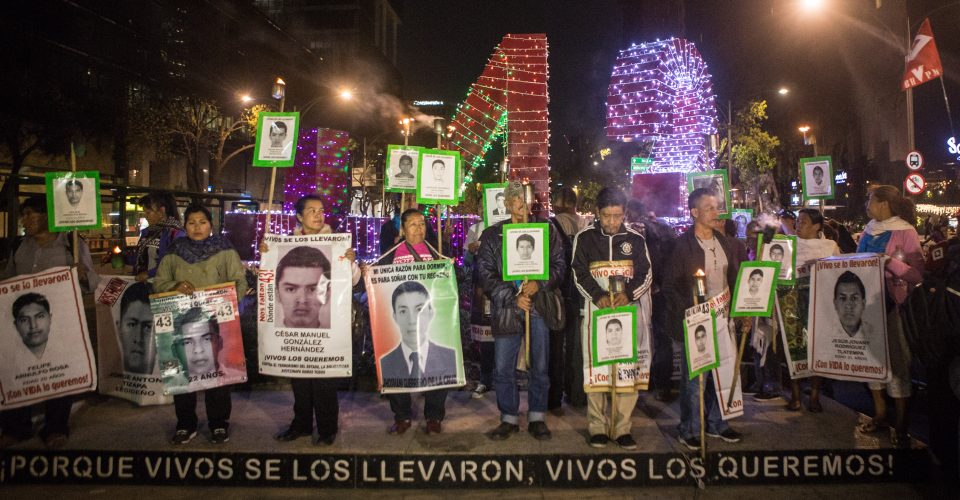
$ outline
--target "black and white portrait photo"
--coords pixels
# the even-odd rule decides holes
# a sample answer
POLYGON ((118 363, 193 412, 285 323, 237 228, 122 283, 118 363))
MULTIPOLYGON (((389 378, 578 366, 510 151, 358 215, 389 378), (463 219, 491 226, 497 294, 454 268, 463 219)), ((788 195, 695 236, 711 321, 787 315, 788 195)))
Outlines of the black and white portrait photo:
POLYGON ((329 246, 295 246, 281 245, 279 249, 279 260, 276 267, 276 288, 278 312, 275 318, 275 327, 306 329, 329 329, 331 324, 331 266, 329 246))
POLYGON ((831 165, 829 158, 821 157, 814 158, 805 158, 801 160, 803 168, 804 182, 804 195, 806 199, 815 198, 832 198, 834 182, 831 165))
POLYGON ((778 276, 778 281, 782 284, 789 284, 794 280, 795 270, 795 255, 796 237, 792 236, 776 235, 770 243, 764 243, 762 246, 759 261, 773 262, 780 265, 778 276))
POLYGON ((99 195, 97 187, 97 179, 93 177, 83 177, 84 173, 65 173, 56 173, 51 186, 52 192, 48 192, 48 200, 52 200, 53 205, 52 210, 53 219, 52 224, 58 228, 65 228, 95 226, 98 222, 98 203, 99 195))
POLYGON ((722 215, 730 213, 728 207, 730 195, 729 190, 729 184, 724 170, 710 170, 703 172, 695 172, 687 174, 688 178, 688 191, 691 192, 696 189, 709 189, 713 191, 717 198, 717 206, 718 212, 722 215))
POLYGON ((544 276, 547 272, 547 242, 548 230, 545 224, 539 223, 532 224, 509 224, 505 226, 503 231, 504 273, 505 278, 515 276, 525 276, 531 279, 540 279, 533 276, 544 276))
POLYGON ((772 311, 773 296, 777 280, 778 264, 770 262, 745 262, 740 268, 733 296, 733 309, 730 316, 762 316, 769 317, 772 311))
POLYGON ((458 156, 434 150, 424 150, 421 155, 420 167, 417 174, 417 198, 419 202, 451 204, 458 200, 459 175, 458 168, 458 156))
POLYGON ((694 310, 688 310, 684 320, 685 345, 689 374, 691 378, 695 375, 715 367, 718 363, 718 357, 715 326, 716 321, 708 306, 698 307, 694 310))
POLYGON ((600 365, 612 362, 633 362, 636 358, 637 347, 634 329, 635 323, 635 312, 614 312, 606 314, 598 315, 596 319, 596 329, 593 347, 596 351, 594 357, 594 365, 600 365))
POLYGON ((387 189, 391 191, 414 191, 417 186, 417 169, 419 161, 420 152, 420 148, 394 145, 388 146, 387 161, 388 166, 387 171, 387 189))
POLYGON ((499 222, 510 218, 510 214, 505 205, 505 199, 504 194, 505 184, 485 184, 483 187, 484 203, 484 213, 485 223, 488 227, 499 222))
POLYGON ((254 166, 291 166, 296 152, 299 113, 261 113, 258 122, 257 138, 254 155, 254 166))

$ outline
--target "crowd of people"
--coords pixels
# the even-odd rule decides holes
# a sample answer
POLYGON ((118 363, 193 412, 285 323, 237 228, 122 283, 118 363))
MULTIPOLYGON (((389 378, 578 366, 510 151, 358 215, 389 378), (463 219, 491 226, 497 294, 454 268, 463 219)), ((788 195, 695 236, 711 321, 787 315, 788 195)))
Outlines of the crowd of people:
MULTIPOLYGON (((467 231, 467 264, 472 285, 470 317, 460 319, 489 334, 477 344, 481 376, 471 385, 473 399, 495 392, 500 424, 486 434, 492 440, 506 440, 521 429, 521 399, 517 374, 518 356, 528 351, 525 428, 536 440, 551 439, 547 415, 562 419, 562 406, 586 407, 589 446, 600 447, 613 443, 627 450, 637 447, 630 428, 642 385, 632 369, 602 371, 602 376, 584 380, 584 370, 589 364, 589 318, 592 310, 636 304, 638 313, 637 335, 648 334, 652 345, 649 386, 658 401, 670 402, 679 390, 680 418, 677 428, 678 441, 692 451, 701 448, 698 381, 686 378, 687 359, 680 355, 680 383, 672 382, 674 351, 682 343, 684 311, 693 305, 694 273, 704 271, 707 299, 733 290, 741 263, 757 259, 757 241, 777 232, 797 235, 797 266, 846 252, 872 252, 886 255, 887 326, 892 377, 888 384, 870 384, 875 406, 874 417, 858 426, 858 433, 873 433, 889 428, 891 443, 901 445, 907 441, 907 403, 911 395, 910 348, 903 333, 898 307, 923 277, 924 259, 913 204, 892 186, 871 186, 866 212, 871 219, 856 242, 844 226, 825 219, 819 210, 783 211, 767 225, 759 218, 748 224, 746 242, 737 238, 737 222, 719 218, 721 196, 709 187, 694 189, 687 199, 692 225, 680 236, 617 188, 605 188, 597 195, 595 220, 586 225, 577 213, 577 193, 563 188, 553 194, 554 217, 540 221, 533 215, 521 183, 513 181, 504 190, 501 203, 509 218, 486 228, 480 221, 467 231), (538 221, 549 223, 549 276, 543 280, 508 281, 502 277, 504 225, 538 221), (884 391, 895 401, 894 422, 888 422, 884 391)), ((142 231, 132 264, 137 281, 152 283, 153 291, 191 294, 200 287, 232 281, 241 297, 248 287, 244 265, 227 239, 214 233, 210 211, 199 205, 187 206, 181 219, 173 196, 157 192, 140 200, 149 226, 142 231)), ((39 198, 28 198, 20 208, 25 234, 5 268, 2 279, 75 264, 84 290, 91 291, 99 278, 81 238, 77 265, 67 233, 48 233, 45 202, 39 198)), ((339 413, 336 380, 324 378, 292 378, 294 419, 275 439, 284 443, 317 433, 314 443, 329 445, 337 439, 339 413)), ((354 285, 359 284, 363 267, 446 259, 428 240, 428 228, 423 213, 414 207, 385 224, 394 229, 375 264, 358 265, 352 249, 342 257, 351 261, 354 285)), ((423 350, 441 347, 419 344, 417 315, 404 321, 402 307, 420 311, 416 300, 427 291, 409 289, 410 304, 393 302, 394 318, 402 330, 398 358, 405 374, 431 371, 423 350)), ((211 443, 228 442, 232 390, 226 386, 203 391, 211 443)), ((40 433, 47 447, 60 448, 68 441, 71 396, 45 401, 46 422, 40 433)), ((174 396, 176 422, 171 444, 189 443, 198 432, 197 392, 174 396)), ((296 203, 297 235, 330 234, 321 197, 309 194, 296 203)), ((781 363, 775 356, 756 357, 755 400, 766 401, 780 397, 781 363)), ((31 406, 0 413, 0 448, 9 446, 32 436, 31 406)), ((711 390, 703 397, 706 436, 729 442, 740 442, 744 437, 721 418, 719 402, 711 390)), ((310 283, 296 283, 325 261, 325 257, 290 256, 289 293, 311 300, 310 283)), ((442 433, 448 389, 423 392, 426 433, 442 433)), ((411 393, 387 394, 394 420, 386 432, 398 436, 411 428, 413 417, 411 393)), ((820 413, 821 377, 811 377, 807 410, 820 413)), ((795 379, 790 386, 789 410, 802 410, 801 385, 795 379)), ((194 344, 212 336, 206 329, 183 333, 194 344)), ((740 335, 750 335, 755 324, 741 320, 732 325, 740 335)), ((30 323, 27 313, 18 313, 15 323, 30 323)), ((284 320, 299 321, 293 311, 284 320)), ((286 278, 278 267, 278 282, 286 278)), ((705 373, 707 387, 713 374, 705 373)))

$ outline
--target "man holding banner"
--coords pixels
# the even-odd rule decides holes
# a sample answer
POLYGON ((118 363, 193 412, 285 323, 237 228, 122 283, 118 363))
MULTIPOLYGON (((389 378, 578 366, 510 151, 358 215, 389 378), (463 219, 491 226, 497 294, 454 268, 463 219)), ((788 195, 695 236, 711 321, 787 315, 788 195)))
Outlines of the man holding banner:
MULTIPOLYGON (((18 276, 34 274, 52 268, 74 265, 74 248, 68 232, 50 233, 48 227, 48 210, 44 197, 29 197, 20 206, 21 222, 26 234, 15 249, 0 279, 4 280, 18 276)), ((50 351, 68 349, 80 349, 76 346, 71 347, 68 338, 51 332, 51 306, 45 297, 37 293, 28 293, 18 296, 12 311, 13 321, 4 325, 3 330, 9 334, 18 333, 23 342, 25 357, 38 356, 29 363, 34 364, 41 355, 56 367, 64 361, 50 351)), ((45 426, 39 434, 48 448, 61 448, 66 444, 69 433, 69 417, 72 405, 72 395, 51 398, 47 398, 45 404, 45 426)), ((2 430, 0 437, 0 450, 32 436, 31 405, 0 412, 0 426, 2 430)), ((83 239, 77 239, 79 262, 76 270, 82 287, 86 292, 97 285, 99 278, 94 272, 89 249, 83 239)), ((56 313, 63 317, 63 326, 69 321, 65 310, 56 313)))
MULTIPOLYGON (((735 287, 740 263, 735 255, 733 245, 722 235, 711 227, 718 214, 716 191, 704 188, 692 190, 688 198, 688 207, 695 224, 673 243, 671 264, 664 268, 663 291, 667 308, 667 328, 675 340, 683 342, 683 330, 685 311, 694 305, 694 295, 704 295, 708 300, 728 293, 735 287), (705 291, 698 291, 695 276, 699 272, 705 273, 705 291)), ((697 377, 681 382, 681 410, 678 440, 689 449, 697 450, 701 448, 700 435, 698 384, 697 377)), ((740 433, 730 428, 721 415, 720 403, 714 390, 706 388, 703 401, 706 418, 706 435, 713 437, 718 437, 728 442, 738 442, 743 438, 740 433)), ((705 386, 709 388, 717 371, 706 372, 703 378, 705 386)), ((688 372, 686 356, 681 356, 681 374, 685 377, 688 372)), ((728 316, 724 313, 722 320, 727 321, 728 316)), ((722 317, 718 314, 718 324, 722 317)))
MULTIPOLYGON (((652 280, 651 266, 644 239, 638 232, 624 225, 626 198, 621 190, 614 188, 605 188, 597 196, 598 217, 594 224, 578 233, 574 240, 572 269, 576 286, 585 301, 583 318, 593 318, 593 310, 620 307, 635 303, 638 307, 637 331, 633 332, 637 338, 637 362, 611 365, 594 366, 592 353, 600 347, 592 344, 591 328, 595 325, 593 321, 583 321, 581 330, 584 356, 584 388, 588 400, 587 413, 589 444, 594 447, 603 447, 612 439, 623 449, 636 449, 636 443, 631 434, 631 415, 638 398, 637 389, 646 389, 649 380, 651 353, 649 331, 652 305, 650 291, 652 280), (608 405, 611 409, 608 421, 605 409, 608 405), (609 394, 614 389, 618 394, 614 397, 609 394), (610 434, 610 419, 614 423, 610 434)), ((611 333, 622 331, 623 325, 617 320, 610 320, 606 328, 615 323, 611 333)))
POLYGON ((549 330, 542 316, 544 312, 534 307, 534 295, 543 288, 558 287, 568 265, 563 258, 563 244, 553 225, 549 224, 549 279, 545 281, 508 282, 503 280, 503 227, 510 223, 519 224, 528 222, 529 214, 522 183, 512 180, 504 190, 505 204, 512 217, 488 228, 482 233, 478 261, 480 280, 491 301, 492 332, 495 346, 495 362, 494 383, 498 407, 501 413, 501 424, 488 435, 492 440, 503 440, 519 430, 519 394, 516 382, 516 367, 524 332, 524 313, 529 313, 529 350, 530 356, 528 398, 528 432, 538 440, 550 439, 551 434, 544 420, 547 409, 549 382, 548 370, 549 330))

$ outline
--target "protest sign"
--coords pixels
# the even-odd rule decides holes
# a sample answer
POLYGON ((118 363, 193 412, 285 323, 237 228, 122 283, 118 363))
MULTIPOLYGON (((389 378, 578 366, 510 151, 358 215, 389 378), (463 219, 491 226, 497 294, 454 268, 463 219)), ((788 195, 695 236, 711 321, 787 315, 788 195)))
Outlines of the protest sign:
POLYGON ((591 321, 591 360, 594 367, 618 363, 634 363, 637 358, 637 311, 636 306, 628 305, 622 307, 598 309, 593 311, 591 321))
POLYGON ((420 156, 416 181, 416 202, 422 204, 458 205, 460 196, 461 174, 461 159, 459 151, 449 151, 434 149, 422 149, 420 156))
POLYGON ((753 219, 753 209, 732 209, 732 219, 737 223, 737 238, 742 239, 742 240, 747 238, 747 227, 753 219))
POLYGON ((792 380, 811 376, 808 360, 808 341, 807 318, 809 307, 809 300, 810 282, 809 278, 798 278, 794 287, 778 291, 775 312, 781 334, 782 344, 785 348, 785 355, 789 373, 792 380))
POLYGON ((890 363, 887 340, 883 256, 878 254, 866 254, 860 253, 821 259, 816 262, 811 280, 811 309, 808 322, 810 337, 810 368, 814 374, 840 380, 885 382, 890 380, 890 363))
POLYGON ((153 318, 149 300, 151 285, 146 282, 136 282, 133 277, 103 276, 94 295, 96 302, 98 370, 100 383, 98 389, 100 394, 126 399, 142 406, 172 403, 172 397, 164 394, 156 353, 156 344, 153 333, 153 318))
POLYGON ((101 223, 100 182, 99 171, 80 171, 76 172, 46 172, 45 177, 47 206, 49 215, 48 220, 48 227, 51 232, 61 232, 73 230, 98 229, 101 223))
MULTIPOLYGON (((643 293, 638 301, 630 303, 627 308, 634 309, 636 346, 635 345, 636 358, 632 361, 616 362, 616 386, 618 392, 627 392, 647 389, 649 385, 652 354, 652 339, 650 328, 652 313, 652 302, 650 293, 643 293)), ((591 301, 587 301, 583 311, 584 317, 592 320, 581 322, 581 344, 585 360, 583 364, 584 390, 588 392, 609 392, 612 384, 612 363, 594 363, 595 346, 602 340, 595 339, 593 334, 594 326, 592 319, 598 309, 591 301)), ((594 262, 590 268, 591 275, 604 290, 608 289, 611 279, 626 279, 633 275, 632 263, 628 261, 594 262)))
POLYGON ((379 386, 383 393, 420 392, 439 388, 458 387, 465 383, 460 336, 459 298, 452 260, 442 260, 375 266, 368 268, 365 277, 379 386))
POLYGON ((804 200, 819 200, 832 199, 835 197, 834 190, 834 177, 832 169, 832 158, 829 156, 819 156, 815 157, 800 158, 800 163, 802 174, 802 187, 804 200))
POLYGON ((295 236, 267 235, 264 239, 270 250, 262 254, 258 280, 258 328, 260 373, 296 378, 319 377, 346 377, 352 374, 352 338, 351 329, 352 287, 352 270, 350 261, 342 257, 351 246, 351 235, 339 233, 295 236))
POLYGON ((154 316, 154 331, 157 348, 157 355, 165 394, 184 394, 244 382, 247 378, 236 292, 234 283, 225 283, 197 289, 192 295, 170 292, 150 296, 151 309, 154 316))
POLYGON ((797 248, 797 237, 793 235, 784 235, 776 234, 769 243, 764 243, 762 238, 758 238, 758 246, 757 253, 759 261, 768 262, 773 262, 779 264, 779 268, 777 278, 777 285, 793 285, 796 276, 797 262, 796 250, 797 248))
POLYGON ((29 275, 23 275, 0 282, 0 324, 4 325, 4 335, 0 335, 0 409, 16 408, 59 397, 94 390, 97 385, 94 354, 89 338, 78 279, 74 268, 56 267, 29 275))
POLYGON ((698 172, 691 172, 687 174, 687 190, 688 194, 697 189, 709 189, 713 191, 717 199, 718 218, 724 219, 730 217, 731 212, 730 185, 727 170, 721 169, 698 172))
POLYGON ((716 330, 716 314, 710 310, 710 305, 707 301, 686 309, 683 327, 684 331, 684 347, 688 370, 688 378, 692 380, 702 373, 717 368, 719 364, 716 330))
POLYGON ((386 173, 385 182, 385 192, 415 192, 417 184, 417 175, 420 155, 422 148, 415 146, 387 145, 386 173))
POLYGON ((775 288, 780 264, 775 262, 762 262, 752 261, 742 263, 739 269, 734 291, 732 317, 759 316, 768 317, 772 314, 775 288))
POLYGON ((294 163, 299 135, 299 126, 300 116, 299 112, 262 112, 258 114, 257 134, 252 165, 256 167, 292 167, 294 163))
POLYGON ((510 219, 511 215, 505 205, 505 197, 504 193, 507 183, 490 183, 482 185, 483 193, 483 217, 484 227, 489 227, 501 221, 510 219))
POLYGON ((521 223, 519 224, 504 224, 502 231, 502 245, 503 265, 502 274, 504 281, 523 280, 549 280, 549 223, 521 223))
POLYGON ((735 335, 735 329, 731 328, 731 323, 729 311, 730 303, 730 291, 727 289, 722 293, 707 300, 715 317, 716 335, 717 341, 716 345, 719 359, 719 366, 712 371, 714 388, 720 407, 722 419, 726 420, 742 416, 744 411, 743 398, 741 384, 732 385, 737 357, 737 345, 735 335), (733 395, 731 400, 730 394, 732 390, 733 395))

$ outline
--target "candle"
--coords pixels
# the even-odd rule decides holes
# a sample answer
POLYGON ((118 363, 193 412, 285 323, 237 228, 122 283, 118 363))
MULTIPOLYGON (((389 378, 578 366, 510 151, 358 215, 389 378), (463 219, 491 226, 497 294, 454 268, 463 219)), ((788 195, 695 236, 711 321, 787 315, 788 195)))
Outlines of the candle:
POLYGON ((694 276, 696 284, 697 294, 698 297, 706 297, 706 291, 705 274, 702 269, 698 269, 694 276))
POLYGON ((113 250, 113 254, 111 258, 111 264, 114 269, 123 269, 124 265, 123 259, 121 255, 121 250, 119 246, 115 246, 113 250))

